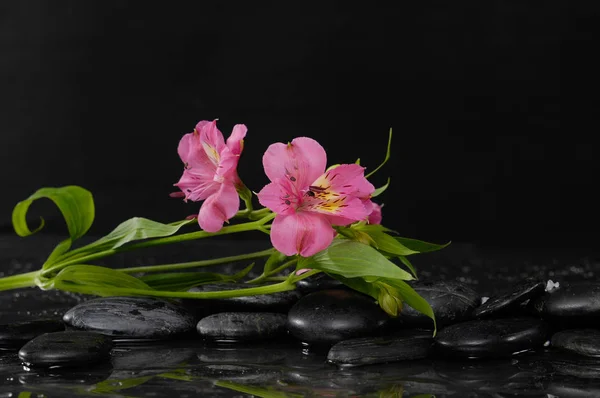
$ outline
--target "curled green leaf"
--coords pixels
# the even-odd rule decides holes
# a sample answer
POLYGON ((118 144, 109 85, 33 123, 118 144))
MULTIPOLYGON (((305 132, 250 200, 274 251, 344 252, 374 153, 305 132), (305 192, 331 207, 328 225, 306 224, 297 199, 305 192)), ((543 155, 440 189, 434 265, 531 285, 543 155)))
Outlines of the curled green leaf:
POLYGON ((385 157, 382 163, 376 168, 365 176, 365 178, 368 178, 374 174, 385 165, 390 158, 391 154, 392 133, 392 128, 390 128, 389 132, 387 148, 385 157))
POLYGON ((94 221, 95 213, 95 209, 92 194, 87 190, 78 186, 66 186, 54 188, 50 187, 40 189, 26 199, 18 203, 13 210, 12 217, 12 221, 15 232, 20 236, 25 237, 34 234, 44 227, 44 218, 41 219, 41 224, 33 230, 30 230, 27 224, 26 215, 31 204, 36 200, 44 198, 52 200, 60 210, 66 222, 70 238, 73 240, 80 238, 88 231, 94 221))
POLYGON ((384 192, 386 191, 390 184, 391 180, 388 176, 388 178, 386 184, 381 187, 377 188, 371 195, 371 197, 376 197, 380 195, 384 192))

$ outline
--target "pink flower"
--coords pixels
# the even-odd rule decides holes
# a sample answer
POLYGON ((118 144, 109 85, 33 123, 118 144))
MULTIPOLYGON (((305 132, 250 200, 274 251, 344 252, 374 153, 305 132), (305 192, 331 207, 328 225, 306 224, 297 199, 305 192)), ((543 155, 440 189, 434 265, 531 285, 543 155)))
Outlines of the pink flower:
POLYGON ((204 200, 199 212, 198 219, 200 227, 207 232, 216 232, 220 230, 225 222, 234 216, 238 212, 240 201, 236 188, 241 183, 237 173, 237 164, 243 148, 243 140, 247 131, 246 125, 235 125, 229 138, 225 141, 223 136, 216 126, 216 120, 212 121, 200 121, 192 133, 184 135, 179 143, 178 153, 184 164, 184 172, 178 183, 174 184, 182 191, 185 196, 184 200, 198 201, 204 200))
POLYGON ((312 139, 300 136, 288 144, 278 143, 270 145, 263 157, 263 165, 266 173, 271 182, 262 189, 258 195, 260 203, 276 213, 271 229, 271 241, 276 249, 289 256, 296 254, 308 257, 328 247, 336 234, 331 225, 346 225, 361 220, 366 220, 371 211, 370 196, 375 188, 364 178, 364 168, 355 164, 343 164, 326 171, 326 153, 322 146, 312 139))
POLYGON ((382 218, 382 206, 373 202, 372 203, 372 210, 368 217, 368 223, 371 224, 381 224, 382 218))

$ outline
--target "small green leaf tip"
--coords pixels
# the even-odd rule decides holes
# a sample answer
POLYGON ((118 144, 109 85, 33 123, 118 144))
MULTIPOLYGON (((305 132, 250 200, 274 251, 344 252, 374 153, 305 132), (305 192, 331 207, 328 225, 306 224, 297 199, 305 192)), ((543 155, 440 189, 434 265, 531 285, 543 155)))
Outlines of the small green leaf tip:
POLYGON ((385 157, 382 163, 375 169, 371 172, 365 176, 365 178, 369 178, 370 177, 374 174, 381 168, 385 165, 390 158, 391 154, 392 134, 392 128, 390 128, 389 132, 387 149, 385 157))

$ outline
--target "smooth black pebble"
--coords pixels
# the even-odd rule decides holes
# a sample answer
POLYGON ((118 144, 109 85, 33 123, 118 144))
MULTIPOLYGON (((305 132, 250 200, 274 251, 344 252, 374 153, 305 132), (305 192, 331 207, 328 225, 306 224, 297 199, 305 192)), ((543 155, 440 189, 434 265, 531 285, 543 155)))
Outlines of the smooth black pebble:
POLYGON ((241 312, 224 312, 210 315, 200 320, 197 325, 197 330, 200 335, 207 339, 218 341, 253 341, 271 339, 279 337, 286 333, 286 322, 287 318, 285 314, 262 312, 257 313, 241 312))
POLYGON ((86 301, 72 308, 63 315, 63 322, 74 328, 101 333, 119 339, 165 339, 193 331, 196 324, 196 318, 181 306, 164 300, 140 297, 107 297, 86 301))
MULTIPOLYGON (((418 282, 413 284, 413 289, 423 297, 430 305, 436 317, 437 326, 439 327, 471 319, 473 311, 481 303, 481 299, 478 293, 466 285, 456 281, 438 281, 434 282, 418 282)), ((425 315, 420 313, 408 305, 404 305, 400 315, 397 319, 408 327, 415 328, 420 328, 425 327, 433 329, 433 324, 431 319, 425 315)))
POLYGON ((320 273, 301 280, 296 283, 297 289, 302 293, 306 294, 322 290, 340 288, 345 288, 345 284, 344 286, 343 283, 324 273, 320 273))
POLYGON ((19 351, 19 358, 29 366, 36 367, 63 366, 74 366, 91 364, 96 363, 109 358, 109 354, 112 347, 112 340, 108 337, 97 333, 81 331, 64 331, 62 332, 46 333, 35 338, 24 345, 19 351))
MULTIPOLYGON (((221 312, 271 312, 286 313, 294 304, 300 298, 300 292, 293 290, 269 294, 239 297, 220 299, 184 299, 182 301, 186 307, 199 316, 204 316, 221 312)), ((220 283, 216 284, 205 284, 190 289, 189 292, 210 292, 242 289, 249 286, 237 283, 220 283)))
POLYGON ((551 346, 573 353, 589 357, 600 357, 600 331, 593 329, 575 329, 571 330, 564 330, 554 334, 551 339, 551 346))
POLYGON ((506 357, 518 352, 542 347, 547 340, 548 328, 546 323, 540 319, 522 317, 524 318, 509 318, 482 320, 473 320, 448 326, 441 330, 435 339, 435 347, 441 354, 456 357, 472 357, 477 358, 506 357))
POLYGON ((528 300, 537 298, 544 294, 545 290, 545 282, 538 280, 528 279, 518 284, 505 293, 491 297, 484 303, 475 309, 473 313, 474 317, 487 317, 514 312, 521 304, 528 300))
POLYGON ((342 341, 334 345, 330 350, 327 357, 328 361, 335 364, 343 366, 349 366, 366 365, 391 362, 421 359, 425 358, 430 354, 433 343, 432 331, 409 330, 405 330, 391 336, 377 337, 370 337, 351 339, 342 341))
POLYGON ((332 289, 310 293, 299 300, 288 313, 288 319, 287 323, 288 329, 293 336, 305 343, 324 344, 333 344, 343 340, 371 335, 376 333, 387 324, 390 318, 370 297, 354 291, 342 289, 332 289))
POLYGON ((557 289, 540 297, 532 302, 532 306, 538 314, 556 326, 564 328, 576 328, 595 327, 600 326, 600 283, 586 282, 578 282, 574 283, 562 285, 557 289))
POLYGON ((42 334, 61 331, 65 331, 65 325, 61 320, 51 319, 44 320, 35 320, 23 322, 18 322, 4 325, 0 325, 0 347, 8 347, 21 346, 28 341, 42 334))

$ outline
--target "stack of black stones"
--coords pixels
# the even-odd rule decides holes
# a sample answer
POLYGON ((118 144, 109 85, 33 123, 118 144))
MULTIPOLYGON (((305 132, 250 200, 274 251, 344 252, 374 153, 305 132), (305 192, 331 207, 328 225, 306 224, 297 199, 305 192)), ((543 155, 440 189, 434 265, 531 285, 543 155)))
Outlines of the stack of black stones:
MULTIPOLYGON (((28 367, 86 366, 109 360, 116 347, 123 342, 175 339, 203 340, 208 344, 289 341, 303 344, 307 350, 326 350, 328 362, 342 367, 416 360, 426 358, 464 358, 483 359, 509 357, 537 350, 567 352, 580 358, 600 356, 600 284, 592 282, 563 283, 552 290, 547 289, 546 281, 527 279, 500 295, 484 300, 471 287, 456 281, 414 282, 413 286, 431 305, 437 317, 438 332, 434 337, 431 319, 405 305, 399 318, 392 318, 382 311, 372 298, 346 288, 324 273, 299 282, 297 290, 267 295, 215 300, 166 300, 138 297, 113 297, 87 299, 68 310, 60 320, 40 320, 0 325, 0 348, 18 350, 19 359, 28 367)), ((212 284, 198 287, 194 291, 210 291, 239 288, 237 284, 212 284)))

